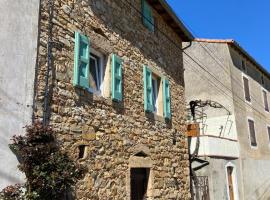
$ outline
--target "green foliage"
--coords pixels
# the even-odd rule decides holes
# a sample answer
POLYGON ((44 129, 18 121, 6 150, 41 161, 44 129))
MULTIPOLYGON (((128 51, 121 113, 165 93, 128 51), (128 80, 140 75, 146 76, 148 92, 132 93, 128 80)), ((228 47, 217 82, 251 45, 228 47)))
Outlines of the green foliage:
POLYGON ((55 139, 53 130, 49 127, 45 127, 40 123, 35 123, 34 125, 26 127, 26 136, 14 136, 12 139, 13 142, 10 147, 16 155, 20 163, 18 167, 21 171, 25 173, 27 179, 26 186, 27 190, 24 199, 35 200, 53 200, 63 199, 63 194, 76 183, 77 180, 82 176, 83 172, 82 168, 72 161, 69 158, 66 154, 60 151, 55 139))

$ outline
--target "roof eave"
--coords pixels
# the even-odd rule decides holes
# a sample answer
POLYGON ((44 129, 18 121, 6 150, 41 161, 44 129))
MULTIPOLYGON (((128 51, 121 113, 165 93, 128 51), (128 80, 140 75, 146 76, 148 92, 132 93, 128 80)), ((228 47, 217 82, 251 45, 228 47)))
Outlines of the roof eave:
MULTIPOLYGON (((187 29, 183 22, 179 19, 175 13, 166 1, 167 0, 148 0, 150 4, 151 4, 155 7, 159 2, 160 6, 166 11, 163 13, 162 14, 169 18, 169 24, 179 36, 182 40, 183 41, 187 42, 189 41, 193 41, 194 37, 191 32, 187 29)), ((158 10, 157 8, 156 10, 158 10)), ((162 12, 161 10, 160 12, 162 12)))
POLYGON ((270 73, 260 64, 244 49, 235 41, 234 40, 231 44, 239 51, 243 54, 254 64, 264 73, 268 76, 269 79, 270 77, 270 73))
POLYGON ((222 43, 230 45, 235 48, 238 52, 242 53, 244 56, 248 58, 250 62, 251 62, 260 70, 270 79, 270 73, 260 64, 243 48, 234 40, 232 39, 211 39, 199 38, 195 38, 194 41, 198 42, 215 43, 222 43))

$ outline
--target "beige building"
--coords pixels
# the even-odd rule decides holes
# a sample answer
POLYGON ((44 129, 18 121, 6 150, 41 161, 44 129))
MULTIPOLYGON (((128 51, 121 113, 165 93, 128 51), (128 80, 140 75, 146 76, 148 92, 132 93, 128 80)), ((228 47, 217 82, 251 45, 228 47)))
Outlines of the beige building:
MULTIPOLYGON (((187 102, 194 100, 211 101, 219 103, 224 108, 207 108, 200 110, 204 115, 203 121, 197 120, 200 124, 200 143, 198 155, 201 158, 209 161, 209 165, 197 171, 197 175, 208 177, 209 183, 210 199, 266 199, 270 198, 270 145, 270 130, 269 126, 270 120, 269 106, 270 74, 260 65, 241 47, 234 40, 225 40, 195 39, 191 47, 186 50, 187 54, 191 56, 193 60, 184 55, 186 95, 187 102)), ((196 138, 193 138, 191 144, 191 152, 195 150, 196 138)))

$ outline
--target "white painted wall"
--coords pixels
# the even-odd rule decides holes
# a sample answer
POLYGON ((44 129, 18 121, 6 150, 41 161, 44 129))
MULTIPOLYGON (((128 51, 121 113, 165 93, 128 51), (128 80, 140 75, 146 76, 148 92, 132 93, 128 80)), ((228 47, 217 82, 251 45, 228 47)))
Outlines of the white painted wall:
POLYGON ((0 0, 0 25, 1 29, 0 34, 0 113, 0 190, 5 187, 5 186, 23 181, 24 177, 17 168, 18 163, 16 158, 10 150, 8 145, 12 136, 16 134, 20 134, 24 132, 23 127, 31 123, 32 117, 32 111, 34 84, 35 70, 37 50, 39 10, 39 0, 28 0, 24 1, 18 0, 0 0))
POLYGON ((225 114, 225 116, 213 117, 208 117, 204 122, 200 124, 201 129, 200 133, 202 134, 200 135, 210 135, 218 137, 223 137, 225 138, 237 140, 237 134, 235 122, 235 116, 233 115, 226 116, 225 114))
MULTIPOLYGON (((225 139, 221 138, 217 138, 209 136, 201 136, 200 139, 200 143, 198 155, 201 156, 212 156, 223 157, 238 158, 239 156, 239 145, 237 141, 232 141, 225 139)), ((197 138, 193 138, 191 144, 191 152, 194 152, 196 144, 197 138)))
MULTIPOLYGON (((225 116, 214 117, 208 118, 202 123, 200 123, 200 139, 199 156, 213 156, 228 157, 239 158, 239 145, 237 139, 237 134, 234 115, 225 116)), ((191 147, 191 153, 195 150, 197 138, 192 138, 191 147)))

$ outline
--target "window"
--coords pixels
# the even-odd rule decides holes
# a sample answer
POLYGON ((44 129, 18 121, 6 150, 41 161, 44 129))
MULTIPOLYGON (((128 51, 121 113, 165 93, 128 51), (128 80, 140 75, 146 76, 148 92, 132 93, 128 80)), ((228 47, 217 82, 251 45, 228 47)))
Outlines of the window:
POLYGON ((149 30, 153 32, 154 30, 154 19, 152 9, 150 5, 148 4, 147 0, 142 0, 142 15, 143 15, 142 17, 143 23, 148 29, 149 30))
POLYGON ((86 156, 86 145, 81 145, 79 146, 78 147, 78 152, 79 150, 78 155, 78 159, 84 159, 86 156))
POLYGON ((154 75, 153 75, 152 79, 153 95, 153 103, 154 109, 153 109, 156 114, 158 111, 159 104, 158 99, 159 95, 160 79, 160 78, 154 75))
POLYGON ((261 84, 264 85, 265 84, 264 80, 264 76, 262 74, 261 77, 261 84))
POLYGON ((91 53, 90 56, 90 64, 89 69, 90 67, 89 74, 89 81, 90 91, 93 92, 101 93, 102 88, 103 84, 104 77, 103 74, 104 69, 103 62, 103 56, 99 53, 93 54, 95 53, 91 53))
POLYGON ((256 137, 255 128, 254 121, 250 119, 248 119, 248 123, 249 127, 250 138, 251 146, 256 147, 257 145, 256 137))
POLYGON ((243 60, 242 59, 241 66, 243 71, 246 72, 246 62, 243 60))
POLYGON ((166 78, 162 78, 156 74, 151 71, 147 66, 144 66, 144 105, 145 111, 155 113, 158 115, 162 116, 165 118, 170 119, 171 117, 170 97, 170 93, 169 82, 166 78))
POLYGON ((270 141, 270 126, 268 126, 267 128, 269 143, 270 141))
POLYGON ((247 78, 243 76, 244 88, 245 97, 246 101, 251 102, 251 98, 249 88, 249 82, 248 78, 247 78))
POLYGON ((77 32, 75 32, 75 40, 74 63, 74 71, 73 84, 74 86, 86 89, 92 93, 99 94, 105 97, 110 97, 115 101, 122 101, 122 65, 123 61, 117 55, 113 54, 108 57, 99 52, 95 50, 90 48, 90 40, 88 37, 77 32), (111 60, 111 62, 108 61, 111 60))
POLYGON ((267 92, 264 90, 262 90, 263 95, 263 99, 264 103, 265 111, 269 112, 269 107, 268 103, 267 92))

